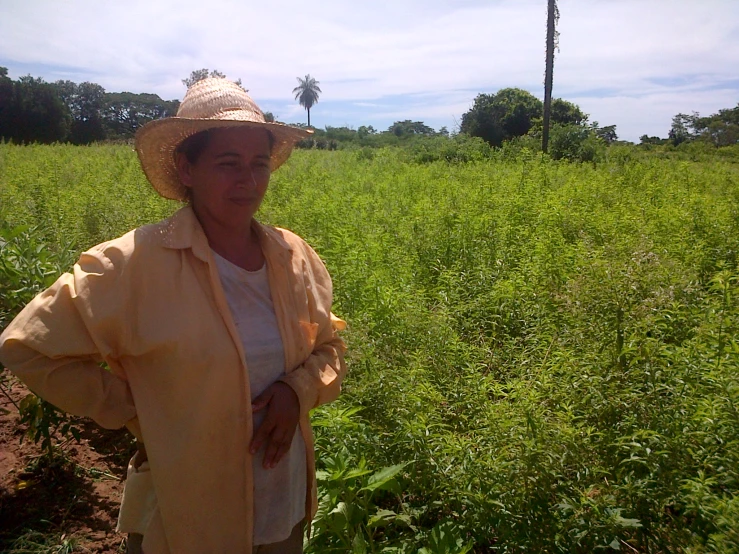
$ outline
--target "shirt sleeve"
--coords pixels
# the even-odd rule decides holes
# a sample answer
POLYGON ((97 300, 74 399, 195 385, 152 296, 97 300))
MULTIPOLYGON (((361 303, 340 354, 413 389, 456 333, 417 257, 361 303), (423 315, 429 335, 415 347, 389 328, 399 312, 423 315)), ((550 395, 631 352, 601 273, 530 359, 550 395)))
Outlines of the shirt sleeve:
POLYGON ((112 367, 120 369, 116 361, 116 351, 121 333, 119 309, 123 301, 117 293, 118 273, 114 264, 100 249, 82 254, 72 273, 63 274, 51 287, 34 298, 9 325, 0 336, 0 361, 35 393, 58 408, 75 415, 90 417, 105 428, 119 428, 137 416, 128 384, 119 370, 117 375, 100 366, 104 360, 112 367))
POLYGON ((313 351, 301 365, 280 379, 293 388, 299 399, 302 416, 307 415, 309 411, 320 405, 335 400, 339 395, 342 382, 347 370, 344 358, 345 344, 337 333, 345 328, 346 323, 331 312, 332 296, 332 282, 327 270, 318 256, 308 245, 303 244, 307 261, 307 272, 306 281, 309 285, 306 290, 311 318, 316 333, 313 351))

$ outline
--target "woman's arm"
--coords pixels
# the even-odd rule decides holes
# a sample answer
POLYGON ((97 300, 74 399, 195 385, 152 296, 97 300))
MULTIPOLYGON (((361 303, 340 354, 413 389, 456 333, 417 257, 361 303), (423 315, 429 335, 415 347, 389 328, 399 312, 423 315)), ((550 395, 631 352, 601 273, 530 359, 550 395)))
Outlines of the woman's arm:
POLYGON ((118 296, 116 292, 117 274, 112 262, 101 250, 83 253, 72 273, 63 274, 51 287, 34 298, 9 325, 0 336, 0 362, 12 372, 34 392, 60 409, 75 415, 91 417, 104 428, 119 428, 134 418, 136 413, 130 390, 125 380, 100 366, 100 362, 106 361, 115 369, 120 369, 116 363, 117 336, 121 327, 118 296))
POLYGON ((345 327, 345 323, 331 314, 332 290, 331 279, 325 267, 313 250, 300 239, 306 264, 295 264, 303 268, 302 281, 305 285, 309 316, 307 321, 299 321, 305 343, 310 345, 310 353, 302 363, 270 386, 252 401, 253 412, 266 410, 264 419, 254 435, 250 448, 253 455, 266 443, 263 465, 267 469, 275 466, 289 450, 299 420, 306 420, 310 410, 321 404, 332 401, 339 395, 341 383, 346 372, 343 355, 345 347, 337 332, 345 327))
POLYGON ((336 332, 345 327, 345 323, 332 315, 318 330, 313 351, 303 364, 291 372, 282 377, 281 381, 289 385, 296 393, 300 402, 301 416, 305 415, 311 410, 319 405, 333 401, 338 397, 343 379, 347 371, 344 359, 345 344, 336 332))
POLYGON ((304 269, 310 322, 302 322, 303 330, 313 346, 311 353, 303 363, 281 379, 295 391, 299 399, 301 416, 307 415, 309 411, 320 405, 335 400, 339 395, 342 382, 347 370, 344 360, 345 344, 337 333, 346 327, 346 323, 331 312, 333 297, 332 279, 320 258, 307 243, 300 241, 306 262, 304 269))

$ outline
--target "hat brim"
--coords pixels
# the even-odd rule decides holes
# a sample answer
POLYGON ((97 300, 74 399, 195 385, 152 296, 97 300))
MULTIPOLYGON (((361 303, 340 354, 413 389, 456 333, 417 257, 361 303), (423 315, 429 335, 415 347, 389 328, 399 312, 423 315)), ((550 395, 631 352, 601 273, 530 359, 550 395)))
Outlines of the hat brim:
POLYGON ((156 191, 165 198, 182 201, 187 198, 187 189, 180 181, 175 162, 175 151, 179 144, 188 137, 208 129, 228 127, 241 127, 262 128, 270 132, 274 138, 271 154, 271 171, 275 170, 289 158, 295 143, 311 135, 312 131, 279 123, 246 121, 235 119, 229 120, 227 113, 216 119, 196 119, 177 117, 172 117, 149 122, 137 131, 135 139, 135 148, 145 175, 156 191))

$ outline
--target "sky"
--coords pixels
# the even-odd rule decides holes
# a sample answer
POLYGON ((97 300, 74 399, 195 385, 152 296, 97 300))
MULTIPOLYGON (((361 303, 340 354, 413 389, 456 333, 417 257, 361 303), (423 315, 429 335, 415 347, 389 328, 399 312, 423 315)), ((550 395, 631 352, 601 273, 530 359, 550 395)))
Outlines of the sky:
MULTIPOLYGON (((50 81, 62 79, 97 82, 109 92, 153 92, 167 100, 182 98, 186 90, 181 81, 197 68, 217 69, 235 80, 239 78, 261 108, 287 123, 306 122, 306 113, 291 94, 298 78, 309 74, 319 81, 322 93, 310 116, 314 127, 371 125, 383 131, 395 121, 409 119, 454 132, 479 93, 493 93, 505 87, 519 87, 543 99, 547 0, 374 0, 370 2, 330 0, 294 1, 212 0, 199 2, 163 0, 0 0, 0 66, 7 67, 12 79, 29 74, 50 81)), ((641 135, 666 137, 674 114, 698 112, 704 116, 739 104, 739 0, 558 0, 560 39, 554 67, 554 96, 573 102, 602 126, 616 124, 619 138, 638 142, 641 135)))

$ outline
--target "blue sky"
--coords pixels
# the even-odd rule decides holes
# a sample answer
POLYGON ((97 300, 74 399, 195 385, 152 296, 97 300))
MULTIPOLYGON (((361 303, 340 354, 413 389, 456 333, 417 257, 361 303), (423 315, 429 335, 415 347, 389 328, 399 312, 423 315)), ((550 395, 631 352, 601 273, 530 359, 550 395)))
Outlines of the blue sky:
MULTIPOLYGON (((324 94, 310 113, 313 125, 373 126, 381 131, 400 119, 421 120, 431 127, 454 129, 479 92, 491 93, 505 87, 521 87, 542 98, 547 0, 377 0, 370 2, 329 0, 256 2, 247 0, 178 1, 166 0, 128 0, 122 3, 93 0, 0 0, 0 64, 15 78, 29 73, 50 80, 96 81, 108 91, 154 92, 166 99, 182 98, 186 90, 180 81, 196 68, 215 68, 242 82, 260 106, 287 122, 305 122, 307 116, 291 95, 297 77, 309 73, 319 81, 324 94)), ((673 114, 696 111, 704 115, 739 104, 739 0, 560 0, 560 49, 555 62, 554 95, 575 102, 600 125, 616 124, 619 138, 637 141, 642 134, 666 136, 673 114)))

